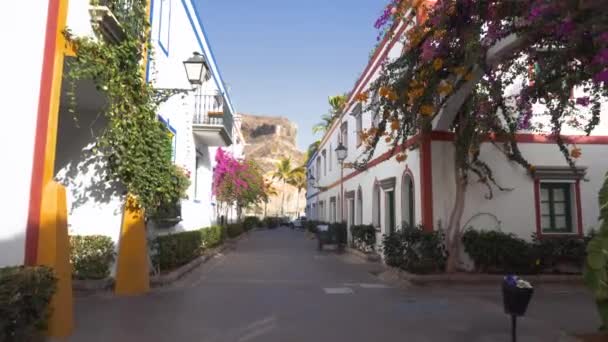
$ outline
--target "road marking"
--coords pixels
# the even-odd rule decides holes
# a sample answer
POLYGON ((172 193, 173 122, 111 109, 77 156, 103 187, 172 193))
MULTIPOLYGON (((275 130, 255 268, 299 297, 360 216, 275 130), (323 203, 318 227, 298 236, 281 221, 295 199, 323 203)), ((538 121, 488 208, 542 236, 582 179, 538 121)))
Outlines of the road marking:
POLYGON ((354 292, 351 288, 345 287, 341 287, 343 288, 324 288, 325 295, 326 294, 349 294, 353 294, 354 292))
POLYGON ((374 283, 363 283, 358 285, 362 288, 369 289, 385 289, 390 288, 390 287, 384 284, 374 283))

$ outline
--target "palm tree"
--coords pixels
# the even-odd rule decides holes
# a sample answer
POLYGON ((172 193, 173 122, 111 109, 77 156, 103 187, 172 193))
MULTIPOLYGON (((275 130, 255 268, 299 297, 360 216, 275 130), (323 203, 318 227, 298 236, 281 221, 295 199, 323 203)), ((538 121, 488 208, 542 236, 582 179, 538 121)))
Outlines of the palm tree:
POLYGON ((264 187, 263 191, 262 198, 264 202, 264 217, 267 217, 267 205, 271 197, 278 195, 278 192, 271 179, 267 181, 264 181, 263 187, 264 187))
POLYGON ((321 118, 322 122, 315 124, 312 129, 313 134, 321 133, 323 136, 327 130, 331 125, 334 119, 333 115, 328 114, 324 114, 321 118))
POLYGON ((288 157, 283 157, 277 164, 275 170, 273 174, 273 178, 278 180, 282 182, 283 184, 282 202, 281 209, 281 216, 285 215, 284 214, 285 196, 285 185, 291 183, 296 175, 304 173, 304 168, 302 167, 293 168, 291 159, 288 157))
POLYGON ((313 134, 320 133, 324 135, 332 124, 335 119, 342 113, 346 104, 348 100, 348 94, 341 94, 343 95, 330 96, 328 99, 328 103, 330 108, 329 113, 322 115, 321 120, 323 120, 319 123, 312 127, 313 134))
POLYGON ((295 174, 294 175, 289 183, 291 185, 297 188, 298 192, 296 193, 298 194, 297 199, 296 210, 299 215, 300 211, 299 204, 300 195, 301 191, 305 188, 307 183, 306 176, 304 172, 299 172, 295 174))

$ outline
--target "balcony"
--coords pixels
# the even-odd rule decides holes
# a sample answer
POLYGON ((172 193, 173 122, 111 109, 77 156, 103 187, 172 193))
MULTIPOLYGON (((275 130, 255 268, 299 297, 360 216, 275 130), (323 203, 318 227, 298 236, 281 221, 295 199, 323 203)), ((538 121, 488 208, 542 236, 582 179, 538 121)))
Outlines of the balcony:
POLYGON ((209 146, 228 146, 232 144, 232 137, 233 117, 228 107, 224 105, 223 95, 219 94, 211 95, 201 94, 197 94, 196 98, 195 113, 193 119, 193 132, 195 140, 198 144, 209 146))

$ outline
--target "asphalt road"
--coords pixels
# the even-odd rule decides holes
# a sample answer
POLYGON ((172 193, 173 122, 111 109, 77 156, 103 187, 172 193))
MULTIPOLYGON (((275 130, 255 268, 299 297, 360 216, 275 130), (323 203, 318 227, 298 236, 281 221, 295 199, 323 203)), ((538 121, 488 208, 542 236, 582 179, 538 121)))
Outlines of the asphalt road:
MULTIPOLYGON (((316 242, 308 239, 304 233, 285 229, 255 231, 239 241, 232 249, 208 262, 170 287, 156 289, 144 297, 118 298, 106 293, 76 298, 76 331, 70 341, 94 342, 177 341, 226 342, 242 342, 387 341, 510 341, 510 320, 502 311, 498 287, 419 287, 397 288, 380 282, 374 273, 382 269, 381 265, 365 263, 351 255, 336 255, 333 251, 316 252, 316 242)), ((519 341, 559 341, 563 331, 576 332, 593 331, 599 324, 590 296, 581 288, 553 287, 537 289, 527 317, 519 320, 519 341)))

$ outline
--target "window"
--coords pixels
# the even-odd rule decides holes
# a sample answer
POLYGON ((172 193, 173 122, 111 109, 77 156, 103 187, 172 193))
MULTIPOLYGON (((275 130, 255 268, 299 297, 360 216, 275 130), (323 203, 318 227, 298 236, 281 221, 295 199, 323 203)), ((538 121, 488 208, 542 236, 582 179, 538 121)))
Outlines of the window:
POLYGON ((333 159, 333 147, 331 143, 330 142, 329 152, 330 150, 329 157, 329 169, 330 173, 332 171, 333 159))
POLYGON ((344 147, 348 148, 348 122, 346 121, 342 123, 341 127, 340 136, 340 140, 344 146, 344 147))
POLYGON ((158 42, 161 49, 167 57, 169 54, 170 34, 171 18, 171 0, 160 0, 160 8, 159 31, 158 42))
POLYGON ((573 183, 544 182, 540 184, 540 200, 541 222, 541 228, 543 233, 574 233, 573 216, 574 208, 572 198, 572 191, 573 183))
POLYGON ((331 197, 330 200, 330 209, 329 218, 329 222, 332 223, 336 222, 336 199, 335 197, 331 197))
POLYGON ((357 147, 359 147, 362 143, 361 135, 363 127, 362 126, 362 115, 360 112, 356 117, 356 135, 357 147))
POLYGON ((381 212, 380 208, 381 204, 381 189, 378 183, 374 183, 373 194, 373 205, 372 209, 373 219, 373 224, 376 228, 380 228, 381 224, 381 212))
POLYGON ((362 211, 363 213, 362 206, 362 194, 360 186, 357 191, 356 208, 356 213, 357 211, 355 222, 357 225, 361 225, 363 220, 362 217, 362 211))
POLYGON ((326 176, 327 174, 327 150, 323 150, 322 154, 323 160, 323 175, 326 176))
POLYGON ((386 228, 389 233, 393 233, 396 227, 395 220, 395 193, 394 189, 389 191, 386 191, 385 195, 386 201, 386 228))
POLYGON ((402 213, 402 228, 415 226, 415 217, 414 215, 415 211, 414 190, 414 186, 412 178, 410 174, 406 173, 403 175, 402 188, 401 207, 402 213))
POLYGON ((316 160, 316 170, 315 177, 318 182, 319 181, 321 176, 321 156, 318 156, 316 160))

